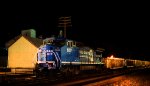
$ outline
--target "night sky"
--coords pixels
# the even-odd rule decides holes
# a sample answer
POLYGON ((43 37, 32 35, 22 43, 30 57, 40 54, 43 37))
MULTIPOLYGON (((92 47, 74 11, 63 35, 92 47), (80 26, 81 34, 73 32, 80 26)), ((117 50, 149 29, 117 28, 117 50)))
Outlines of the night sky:
POLYGON ((27 10, 19 12, 18 11, 15 13, 11 11, 11 12, 5 13, 1 17, 1 30, 0 35, 1 41, 0 43, 1 47, 4 47, 5 43, 8 41, 21 33, 21 30, 27 29, 31 29, 31 28, 35 29, 37 33, 37 38, 41 35, 44 37, 49 37, 53 35, 58 35, 60 29, 63 29, 58 27, 58 18, 61 16, 71 16, 72 20, 71 22, 72 26, 67 29, 67 37, 70 39, 76 40, 84 43, 85 45, 96 48, 96 47, 100 47, 105 49, 107 53, 107 55, 109 55, 113 54, 117 56, 145 59, 150 60, 150 44, 149 40, 150 34, 149 35, 148 11, 143 8, 139 7, 120 7, 107 7, 107 6, 100 9, 98 8, 86 8, 86 7, 75 9, 62 11, 62 9, 57 10, 57 12, 55 9, 46 11, 36 9, 36 11, 30 9, 30 11, 27 10), (12 16, 8 14, 12 12, 13 14, 12 16))

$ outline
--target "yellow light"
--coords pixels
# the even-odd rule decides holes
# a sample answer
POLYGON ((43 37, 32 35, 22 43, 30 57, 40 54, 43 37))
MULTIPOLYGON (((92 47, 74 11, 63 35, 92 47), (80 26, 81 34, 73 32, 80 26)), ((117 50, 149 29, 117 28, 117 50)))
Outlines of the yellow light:
POLYGON ((112 54, 110 58, 113 58, 113 56, 112 54))

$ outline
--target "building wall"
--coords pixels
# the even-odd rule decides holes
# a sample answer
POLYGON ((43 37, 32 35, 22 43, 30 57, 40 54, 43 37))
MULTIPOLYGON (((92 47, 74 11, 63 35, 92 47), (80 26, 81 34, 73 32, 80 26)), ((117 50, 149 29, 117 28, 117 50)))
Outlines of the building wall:
POLYGON ((37 60, 36 61, 37 57, 36 59, 37 55, 37 52, 38 48, 37 48, 32 44, 25 38, 22 36, 23 37, 19 37, 21 38, 19 39, 13 44, 8 48, 8 67, 11 68, 32 68, 36 65, 34 65, 37 60))

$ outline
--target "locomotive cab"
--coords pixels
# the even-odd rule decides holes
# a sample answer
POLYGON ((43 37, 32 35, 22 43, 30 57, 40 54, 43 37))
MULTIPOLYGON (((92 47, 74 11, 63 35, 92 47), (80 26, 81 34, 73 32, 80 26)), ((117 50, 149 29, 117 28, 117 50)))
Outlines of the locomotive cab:
POLYGON ((37 54, 37 59, 36 70, 40 71, 44 71, 57 70, 59 69, 61 65, 60 62, 60 53, 59 55, 60 51, 59 47, 57 47, 53 44, 53 40, 49 40, 48 42, 47 40, 42 43, 44 44, 40 46, 38 51, 37 54))

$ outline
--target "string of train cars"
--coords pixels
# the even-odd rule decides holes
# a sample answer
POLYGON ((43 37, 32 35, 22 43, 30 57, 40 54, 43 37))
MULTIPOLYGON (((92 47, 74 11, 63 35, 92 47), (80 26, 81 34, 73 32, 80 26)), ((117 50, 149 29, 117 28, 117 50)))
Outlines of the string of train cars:
POLYGON ((111 56, 106 58, 102 58, 105 60, 103 60, 105 64, 106 68, 111 69, 126 68, 132 68, 130 67, 135 68, 146 68, 150 67, 150 61, 136 60, 131 59, 119 58, 113 56, 113 55, 111 56))
POLYGON ((73 74, 78 74, 82 71, 101 71, 105 69, 116 69, 120 68, 139 67, 148 67, 150 66, 150 62, 148 61, 134 60, 121 58, 117 58, 112 56, 111 57, 103 58, 102 54, 104 50, 104 49, 99 48, 99 49, 94 50, 91 48, 87 46, 83 46, 78 44, 76 41, 72 40, 67 40, 69 39, 62 40, 54 38, 48 38, 44 40, 43 41, 43 45, 41 45, 37 54, 37 61, 35 69, 36 74, 40 73, 44 71, 58 72, 58 71, 62 73, 67 74, 71 72, 73 74))

